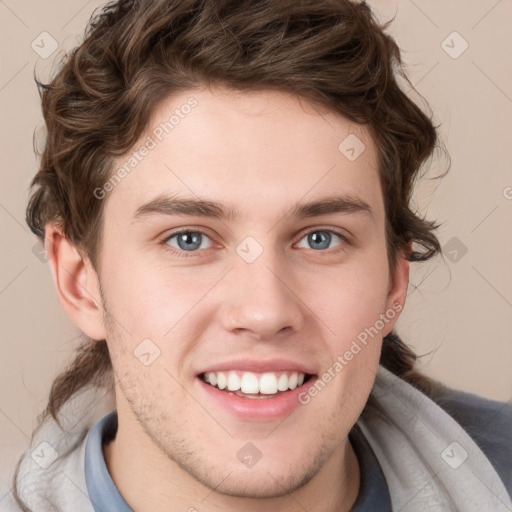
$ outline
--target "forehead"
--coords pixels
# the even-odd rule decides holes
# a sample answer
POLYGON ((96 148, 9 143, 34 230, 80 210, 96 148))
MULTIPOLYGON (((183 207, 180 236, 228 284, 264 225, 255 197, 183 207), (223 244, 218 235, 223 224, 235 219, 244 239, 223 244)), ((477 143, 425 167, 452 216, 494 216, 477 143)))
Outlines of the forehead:
POLYGON ((182 92, 167 99, 154 111, 145 133, 126 156, 118 159, 113 168, 114 174, 122 175, 121 179, 112 180, 112 190, 108 192, 104 217, 132 218, 138 208, 152 198, 164 194, 178 194, 185 197, 210 198, 236 208, 237 212, 254 219, 254 215, 272 218, 286 206, 293 208, 298 201, 306 202, 320 196, 347 194, 371 204, 376 216, 382 215, 383 209, 374 143, 365 127, 352 122, 318 104, 291 94, 274 91, 240 92, 222 88, 208 89, 204 88, 182 92))

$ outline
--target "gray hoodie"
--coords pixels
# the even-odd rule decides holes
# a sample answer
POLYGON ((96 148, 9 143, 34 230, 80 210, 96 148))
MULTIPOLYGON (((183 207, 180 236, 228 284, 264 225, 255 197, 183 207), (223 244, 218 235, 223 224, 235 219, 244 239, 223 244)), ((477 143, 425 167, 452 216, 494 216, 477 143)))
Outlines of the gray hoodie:
MULTIPOLYGON (((440 384, 436 388, 435 395, 429 398, 381 366, 372 393, 372 399, 349 436, 359 461, 361 470, 361 486, 353 512, 391 511, 412 512, 438 511, 489 512, 512 511, 512 406, 449 388, 440 384)), ((38 512, 55 511, 86 512, 131 511, 109 476, 104 460, 101 447, 107 438, 115 436, 117 421, 114 395, 100 388, 88 387, 74 396, 59 412, 62 430, 53 419, 48 419, 34 434, 28 448, 23 455, 17 482, 19 496, 31 511, 38 512)), ((0 501, 0 511, 23 511, 9 492, 0 501)))

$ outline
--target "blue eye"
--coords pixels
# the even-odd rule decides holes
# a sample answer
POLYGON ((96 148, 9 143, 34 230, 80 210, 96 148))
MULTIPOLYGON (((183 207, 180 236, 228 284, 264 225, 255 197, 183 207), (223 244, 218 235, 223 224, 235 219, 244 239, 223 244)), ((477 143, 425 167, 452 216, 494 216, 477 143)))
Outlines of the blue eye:
MULTIPOLYGON (((174 255, 185 258, 193 256, 191 253, 197 252, 201 249, 205 250, 209 248, 207 241, 211 241, 210 237, 203 232, 198 230, 183 230, 178 232, 173 233, 162 240, 161 244, 174 255)), ((341 241, 336 246, 343 246, 348 243, 347 238, 340 233, 330 230, 317 229, 308 232, 301 238, 299 243, 305 240, 311 247, 306 247, 302 246, 301 248, 309 248, 315 251, 326 252, 330 247, 332 242, 336 238, 341 241)))
POLYGON ((176 249, 187 252, 192 252, 198 249, 204 249, 208 247, 202 246, 202 237, 210 238, 207 235, 199 231, 183 231, 178 233, 173 234, 165 239, 165 243, 176 249), (177 247, 169 242, 174 239, 176 239, 177 247))
POLYGON ((314 250, 319 250, 328 249, 330 244, 333 239, 333 235, 343 241, 344 237, 338 233, 328 230, 315 230, 311 231, 304 236, 303 239, 307 238, 307 242, 311 245, 314 250))

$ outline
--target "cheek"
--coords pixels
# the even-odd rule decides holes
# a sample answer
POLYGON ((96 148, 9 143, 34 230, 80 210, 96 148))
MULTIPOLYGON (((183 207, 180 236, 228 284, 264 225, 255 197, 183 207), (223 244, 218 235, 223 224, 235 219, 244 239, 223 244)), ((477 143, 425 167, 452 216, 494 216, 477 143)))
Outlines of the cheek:
POLYGON ((334 334, 338 339, 338 343, 342 349, 350 341, 356 338, 361 338, 363 333, 380 325, 378 322, 380 316, 384 311, 385 297, 385 293, 377 295, 372 294, 365 290, 356 290, 352 289, 350 294, 343 295, 337 298, 337 301, 331 314, 334 334))
POLYGON ((326 294, 316 294, 314 301, 324 313, 325 323, 332 328, 333 333, 337 338, 340 346, 344 346, 346 342, 354 338, 361 332, 374 325, 384 311, 386 303, 388 282, 387 269, 385 265, 375 265, 373 271, 370 265, 361 264, 340 269, 339 273, 331 275, 325 282, 326 294))
POLYGON ((354 414, 358 415, 371 390, 378 367, 382 341, 382 329, 381 314, 385 313, 388 281, 387 262, 384 258, 369 258, 365 261, 361 260, 343 269, 327 283, 329 287, 329 297, 321 299, 319 294, 316 299, 324 304, 325 323, 330 328, 326 332, 326 349, 330 355, 330 360, 325 368, 322 380, 329 381, 331 391, 330 400, 335 404, 351 404, 354 414))
POLYGON ((186 316, 200 300, 208 289, 209 283, 197 279, 197 274, 189 269, 163 268, 157 264, 151 264, 128 260, 124 261, 119 260, 117 264, 106 277, 106 293, 109 300, 109 307, 116 317, 130 333, 135 332, 146 335, 162 336, 170 330, 186 316))
MULTIPOLYGON (((119 260, 117 266, 106 276, 105 291, 109 313, 114 317, 114 324, 109 340, 117 368, 128 368, 137 373, 146 371, 146 367, 139 365, 148 362, 153 370, 163 366, 174 375, 178 367, 196 347, 197 343, 210 319, 206 310, 208 302, 207 297, 208 292, 218 280, 218 275, 212 276, 213 272, 199 280, 197 271, 183 268, 163 268, 157 264, 132 264, 119 260)), ((172 379, 167 383, 172 390, 175 383, 172 379)), ((154 378, 154 371, 147 374, 148 378, 154 378)))

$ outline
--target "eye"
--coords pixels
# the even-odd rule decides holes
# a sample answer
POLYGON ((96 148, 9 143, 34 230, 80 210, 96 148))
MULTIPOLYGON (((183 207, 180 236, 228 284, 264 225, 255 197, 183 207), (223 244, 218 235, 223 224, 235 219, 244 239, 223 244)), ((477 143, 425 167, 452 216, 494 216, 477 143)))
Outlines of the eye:
MULTIPOLYGON (((172 233, 164 238, 160 243, 175 256, 184 258, 191 257, 192 253, 211 248, 213 245, 208 245, 208 241, 211 242, 211 238, 205 233, 199 230, 192 230, 188 229, 172 233)), ((337 238, 341 243, 336 244, 341 251, 344 245, 349 243, 346 237, 340 233, 330 230, 317 228, 305 234, 301 239, 299 245, 304 240, 314 251, 324 251, 330 248, 332 242, 337 238)), ((298 246, 301 248, 309 248, 300 245, 298 246)))
POLYGON ((162 243, 173 248, 178 255, 182 252, 194 252, 199 249, 205 249, 209 248, 204 242, 211 239, 204 233, 199 231, 184 230, 180 232, 174 233, 164 239, 162 243))
POLYGON ((328 249, 330 245, 333 240, 333 235, 337 238, 342 242, 347 242, 346 238, 341 234, 331 230, 322 230, 316 229, 308 232, 301 240, 301 241, 305 239, 308 244, 310 244, 313 250, 321 250, 328 249))

